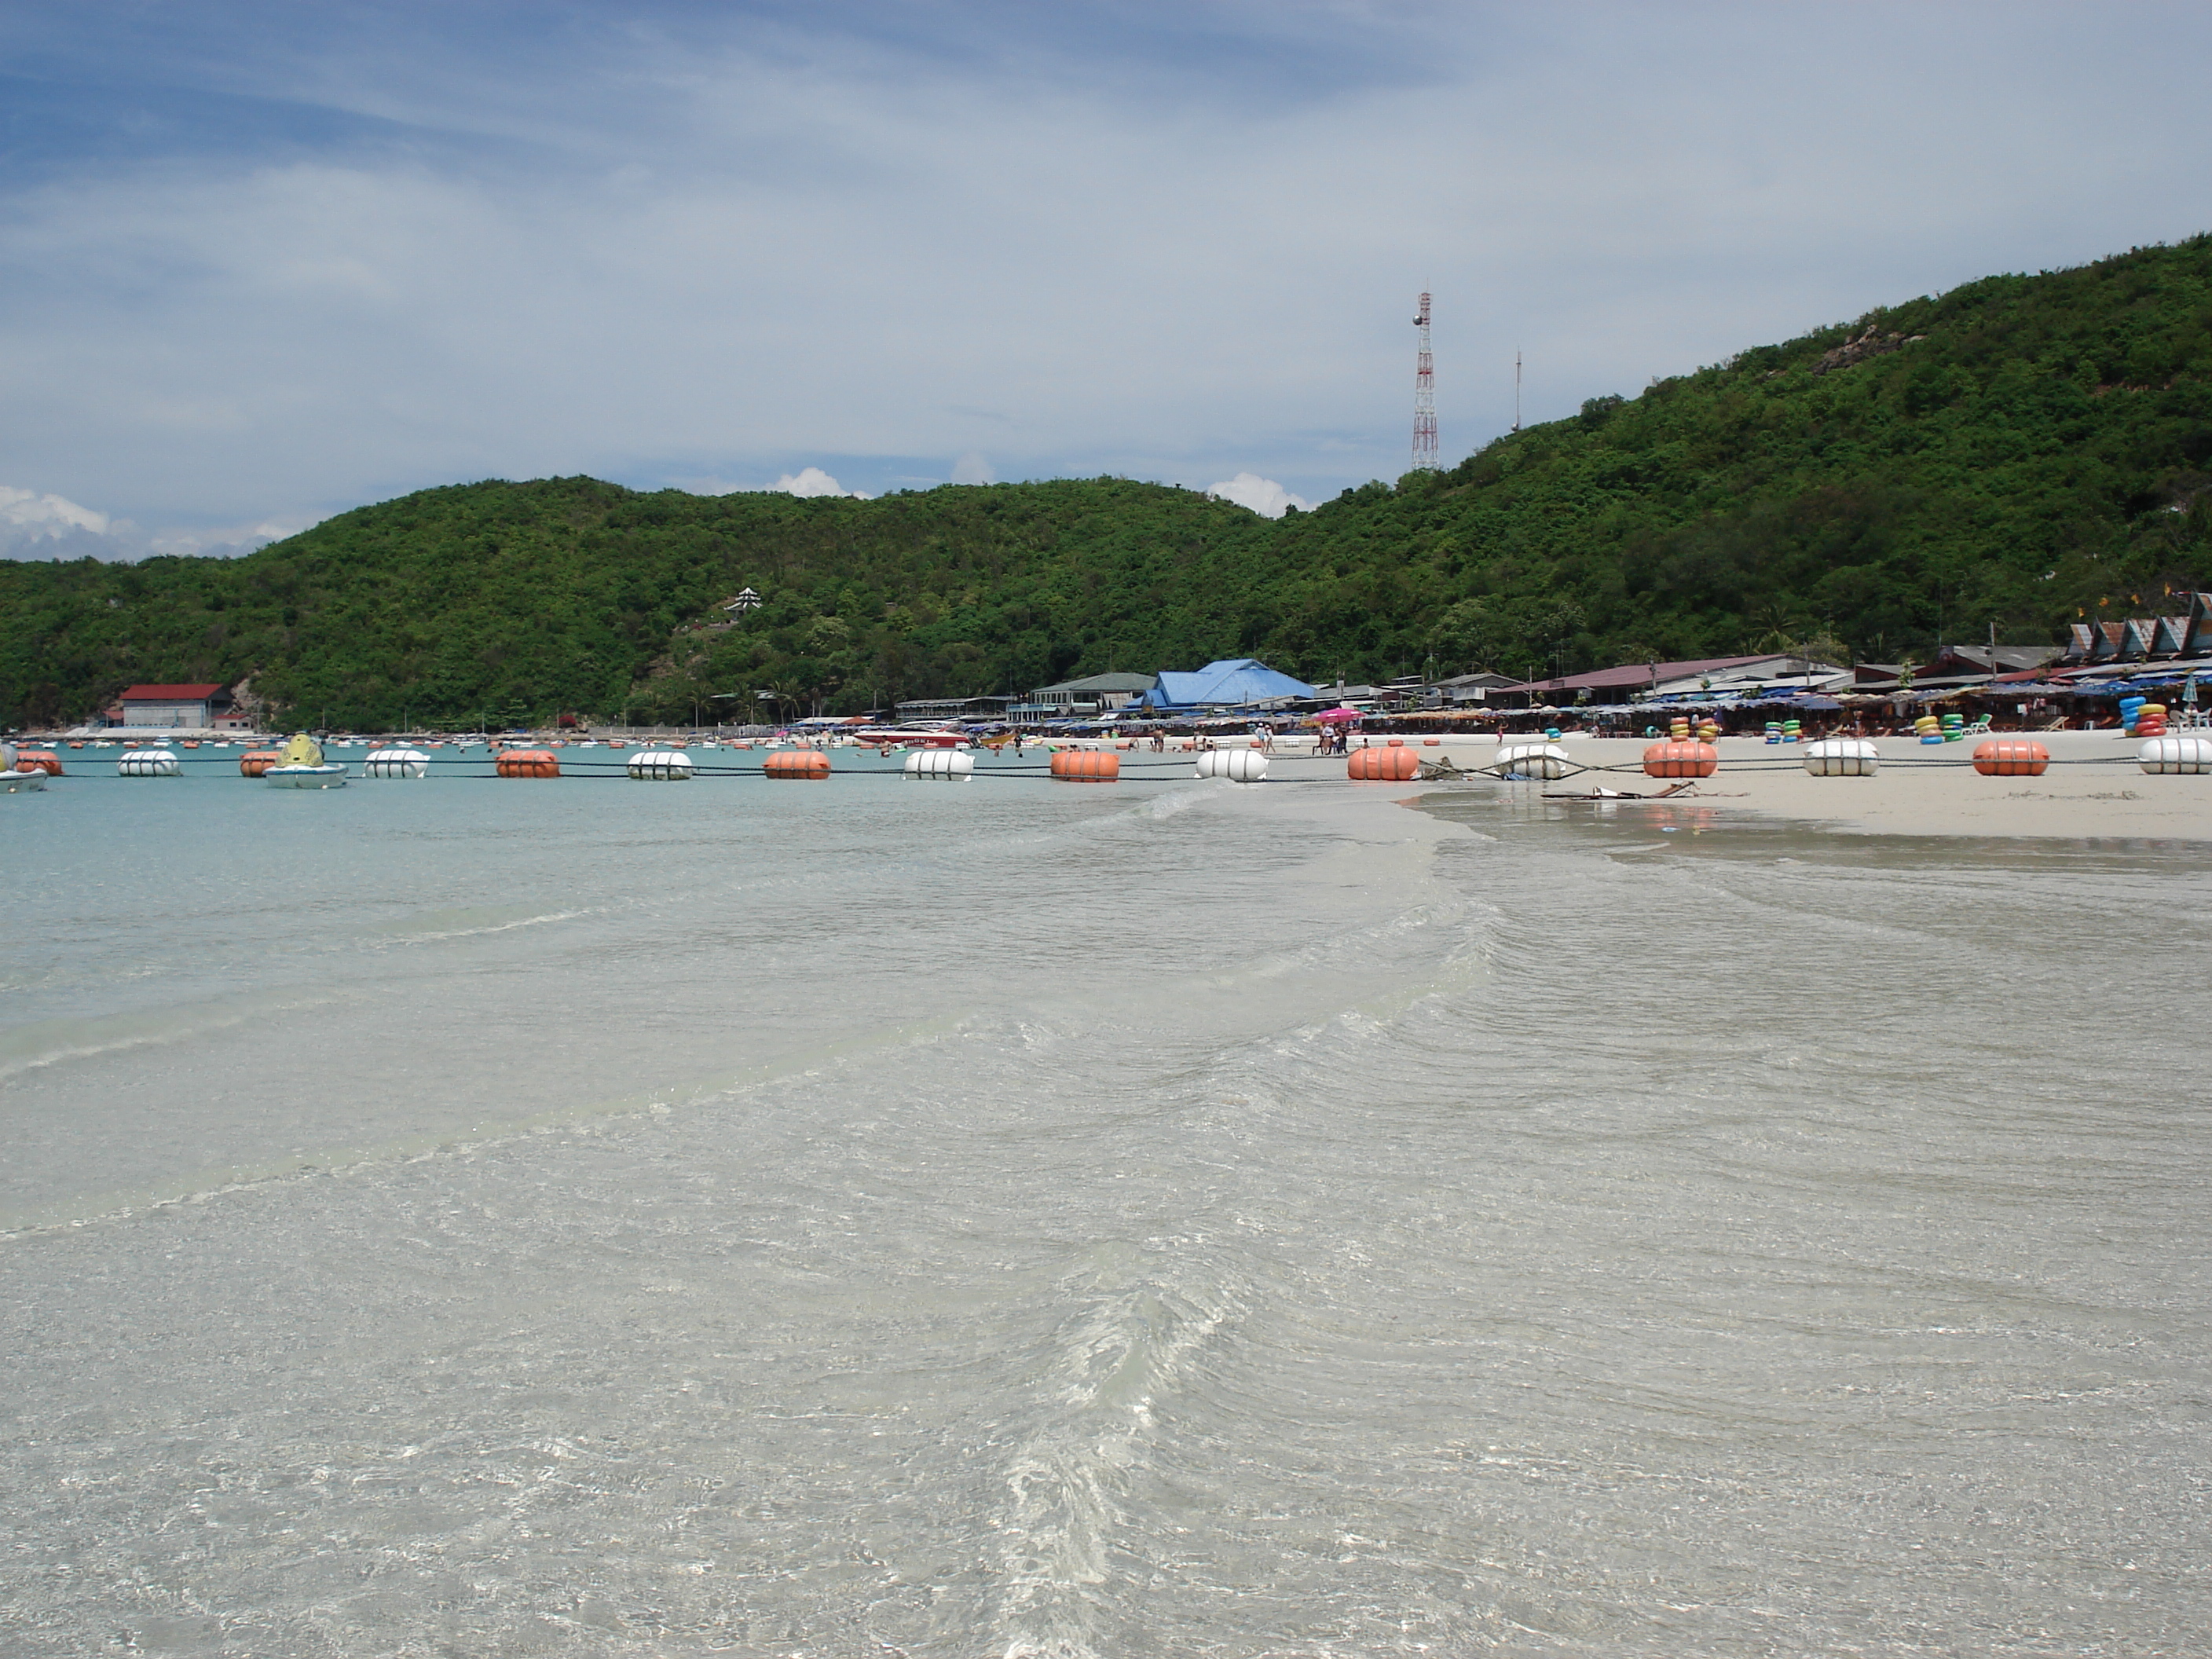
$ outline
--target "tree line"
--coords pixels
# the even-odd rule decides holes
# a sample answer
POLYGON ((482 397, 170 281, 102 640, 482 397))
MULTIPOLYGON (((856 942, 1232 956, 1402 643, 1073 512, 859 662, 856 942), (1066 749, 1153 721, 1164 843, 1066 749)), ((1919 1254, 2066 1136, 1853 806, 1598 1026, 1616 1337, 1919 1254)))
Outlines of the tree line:
POLYGON ((1813 643, 1872 661, 1911 659, 1947 639, 2058 640, 2072 619, 2149 613, 2212 580, 2212 236, 2055 272, 1992 277, 1583 406, 1579 415, 1499 437, 1449 470, 1367 484, 1275 522, 1186 489, 1111 477, 933 489, 872 500, 634 491, 587 477, 454 485, 352 511, 243 558, 0 562, 0 721, 34 726, 87 717, 131 682, 244 682, 281 718, 360 728, 545 720, 562 712, 648 723, 881 707, 907 697, 1023 690, 1070 676, 1252 655, 1316 682, 1488 668, 1519 677, 1813 643), (720 607, 746 586, 764 603, 735 617, 720 607))

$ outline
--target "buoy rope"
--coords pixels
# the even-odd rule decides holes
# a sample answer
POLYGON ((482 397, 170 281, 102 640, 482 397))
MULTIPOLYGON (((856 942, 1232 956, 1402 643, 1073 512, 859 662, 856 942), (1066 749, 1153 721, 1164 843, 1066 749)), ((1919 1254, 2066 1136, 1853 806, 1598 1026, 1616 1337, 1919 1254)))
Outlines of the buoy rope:
MULTIPOLYGON (((634 771, 627 761, 562 760, 556 775, 579 778, 653 781, 727 777, 777 777, 781 781, 866 776, 907 776, 927 781, 1048 776, 1050 763, 987 762, 963 773, 882 766, 836 769, 798 779, 769 772, 765 766, 648 766, 634 771)), ((1648 774, 1641 760, 1589 763, 1562 756, 1462 765, 1443 756, 1435 760, 1416 756, 1431 775, 1395 781, 1431 783, 1483 777, 1502 781, 1556 781, 1588 773, 1668 777, 1674 774, 1648 774), (1521 769, 1531 759, 1559 769, 1555 777, 1521 769)), ((1184 751, 1176 759, 1122 760, 1118 775, 1127 781, 1200 781, 1191 770, 1198 751, 1184 751)), ((425 774, 489 780, 501 778, 495 757, 432 756, 419 762, 380 763, 393 768, 422 765, 425 774)), ((1751 772, 1794 772, 1802 769, 1808 744, 1794 754, 1722 758, 1711 776, 1751 772)), ((2003 757, 1993 763, 2012 767, 2138 766, 2141 758, 2133 752, 2095 757, 2052 757, 2034 763, 2003 757)), ((1977 762, 1962 756, 1876 756, 1881 767, 1974 770, 1977 762)), ((236 756, 189 754, 174 757, 179 767, 236 768, 236 756)), ((106 769, 104 756, 60 778, 121 780, 131 775, 106 769)), ((1331 778, 1289 776, 1255 781, 1323 782, 1331 778)), ((146 754, 142 750, 117 757, 119 763, 146 754)), ((356 781, 384 781, 364 770, 356 781)), ((957 753, 962 751, 925 750, 906 754, 957 753)), ((259 775, 240 773, 242 781, 259 781, 259 775)), ((1073 753, 1116 753, 1109 750, 1070 750, 1073 753)), ((1994 775, 2033 775, 2024 771, 1994 775)), ((1282 757, 1290 759, 1335 757, 1282 757)))

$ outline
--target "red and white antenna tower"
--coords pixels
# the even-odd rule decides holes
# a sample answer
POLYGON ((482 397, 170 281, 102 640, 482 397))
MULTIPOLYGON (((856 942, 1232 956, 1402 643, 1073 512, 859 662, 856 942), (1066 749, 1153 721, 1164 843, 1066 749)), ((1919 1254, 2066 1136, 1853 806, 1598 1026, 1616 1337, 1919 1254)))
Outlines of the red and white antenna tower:
POLYGON ((1411 471, 1437 470, 1438 464, 1438 443, 1435 409, 1431 327, 1431 295, 1425 291, 1419 295, 1418 316, 1413 319, 1419 331, 1413 429, 1411 459, 1411 471))

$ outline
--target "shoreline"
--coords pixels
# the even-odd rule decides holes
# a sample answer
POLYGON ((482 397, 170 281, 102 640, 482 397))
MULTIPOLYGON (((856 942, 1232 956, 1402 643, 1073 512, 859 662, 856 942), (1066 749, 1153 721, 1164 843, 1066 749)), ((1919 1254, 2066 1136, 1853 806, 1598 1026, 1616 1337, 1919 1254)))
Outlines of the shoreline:
MULTIPOLYGON (((2028 734, 2048 749, 2054 764, 2041 776, 1985 776, 1974 771, 1971 756, 1979 739, 1925 746, 1911 738, 1873 738, 1882 768, 1870 777, 1815 777, 1802 769, 1803 746, 1724 739, 1718 744, 1722 769, 1676 800, 1736 809, 1850 834, 2089 840, 2116 838, 2212 842, 2212 775, 2149 775, 2135 763, 2138 741, 2106 730, 2028 734)), ((1668 784, 1631 769, 1542 783, 1493 785, 1527 796, 1571 794, 1596 785, 1651 797, 1668 784)), ((1644 739, 1568 738, 1559 744, 1573 761, 1587 765, 1639 767, 1644 739)), ((1450 756, 1461 765, 1486 763, 1495 746, 1486 742, 1419 749, 1424 759, 1450 756)))
MULTIPOLYGON (((1742 811, 1841 833, 2087 841, 2118 838, 2212 842, 2212 775, 2146 775, 2135 761, 2140 740, 2101 730, 2032 734, 2051 753, 2051 768, 2041 776, 1984 776, 1971 759, 1979 739, 1924 745, 1911 737, 1870 739, 1883 764, 1871 777, 1814 777, 1802 769, 1804 746, 1723 737, 1717 744, 1721 770, 1671 799, 1674 804, 1742 811)), ((1355 783, 1346 777, 1344 757, 1276 751, 1270 756, 1270 781, 1382 792, 1384 799, 1479 792, 1526 805, 1541 799, 1567 812, 1594 787, 1616 790, 1625 798, 1607 804, 1627 812, 1650 811, 1672 781, 1650 778, 1640 770, 1646 739, 1566 735, 1556 742, 1572 763, 1601 769, 1550 782, 1506 782, 1489 778, 1355 783)), ((1417 758, 1471 769, 1492 763, 1499 745, 1489 736, 1404 740, 1417 758)), ((1187 780, 1192 751, 1174 746, 1157 753, 1142 745, 1123 753, 1129 767, 1123 781, 1164 784, 1187 780)), ((975 756, 979 774, 1042 769, 1044 744, 1019 757, 975 756)), ((200 743, 227 762, 230 747, 254 747, 254 739, 228 734, 200 743)), ((851 770, 869 773, 896 769, 871 757, 851 770)), ((124 739, 110 738, 87 745, 119 749, 124 739)), ((607 751, 611 755, 650 744, 624 743, 607 751)), ((1061 746, 1115 749, 1111 741, 1061 746)), ((756 750, 774 745, 743 739, 756 750)))

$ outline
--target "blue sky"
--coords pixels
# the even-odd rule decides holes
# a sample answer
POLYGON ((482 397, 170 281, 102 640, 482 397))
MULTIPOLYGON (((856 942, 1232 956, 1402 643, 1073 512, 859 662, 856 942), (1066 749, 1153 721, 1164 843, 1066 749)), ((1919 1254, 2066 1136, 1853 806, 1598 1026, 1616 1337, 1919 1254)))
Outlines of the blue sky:
POLYGON ((589 472, 641 487, 759 488, 824 477, 870 493, 947 481, 1112 473, 1314 501, 1406 465, 1415 295, 1435 292, 1437 405, 1448 463, 1510 425, 1515 350, 1526 356, 1526 420, 1992 270, 2050 268, 2212 228, 2211 118, 2197 84, 2212 49, 2212 9, 2182 5, 1118 4, 104 4, 95 0, 0 13, 0 542, 19 555, 244 545, 350 506, 456 479, 589 472))

